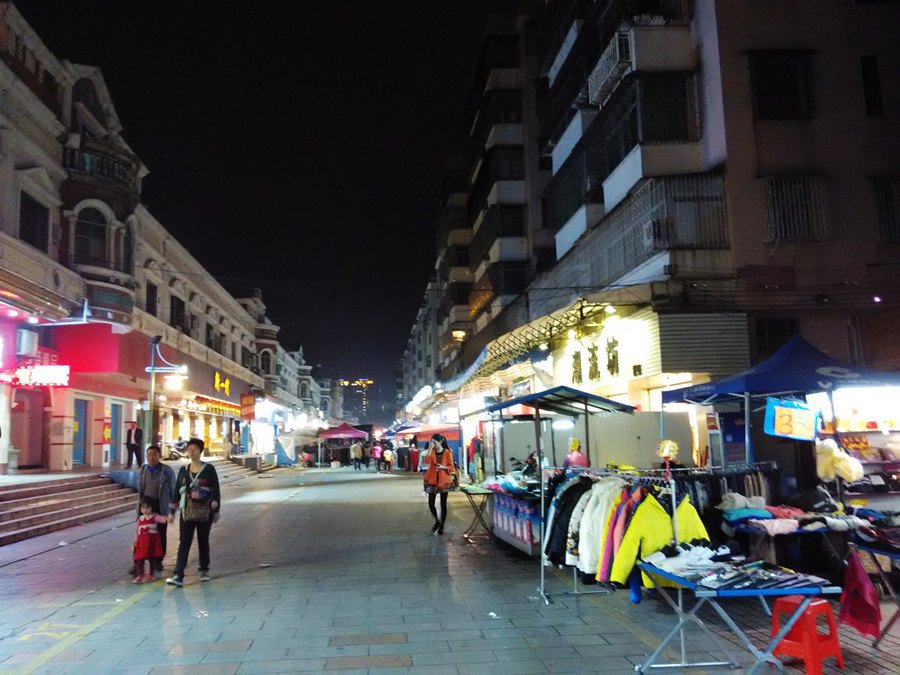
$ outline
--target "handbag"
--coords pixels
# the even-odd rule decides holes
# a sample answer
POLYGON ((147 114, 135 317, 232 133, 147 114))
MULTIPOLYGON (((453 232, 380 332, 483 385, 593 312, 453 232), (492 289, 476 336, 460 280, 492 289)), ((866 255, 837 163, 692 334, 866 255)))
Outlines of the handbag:
POLYGON ((196 484, 207 465, 205 463, 186 489, 185 490, 185 503, 182 510, 182 516, 185 522, 208 522, 211 516, 210 499, 207 491, 203 488, 202 492, 207 494, 207 499, 196 500, 192 497, 196 484))

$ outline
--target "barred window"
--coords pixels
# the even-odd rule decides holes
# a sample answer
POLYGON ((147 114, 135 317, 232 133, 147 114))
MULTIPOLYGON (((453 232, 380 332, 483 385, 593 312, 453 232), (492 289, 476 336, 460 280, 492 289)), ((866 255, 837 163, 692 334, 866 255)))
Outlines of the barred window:
POLYGON ((762 178, 764 193, 766 228, 765 237, 768 242, 785 241, 822 241, 828 236, 828 214, 826 184, 822 176, 770 176, 762 178))
POLYGON ((877 223, 877 233, 879 241, 900 242, 900 176, 876 177, 872 180, 877 223))

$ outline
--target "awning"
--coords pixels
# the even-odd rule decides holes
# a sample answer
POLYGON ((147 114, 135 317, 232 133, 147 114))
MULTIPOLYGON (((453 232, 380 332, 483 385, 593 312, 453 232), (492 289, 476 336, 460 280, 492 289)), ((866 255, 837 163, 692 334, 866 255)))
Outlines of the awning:
POLYGON ((479 412, 496 412, 517 405, 526 405, 543 410, 569 416, 578 416, 586 413, 607 412, 613 412, 634 413, 635 407, 566 386, 560 386, 545 391, 527 395, 493 405, 479 412))
POLYGON ((408 428, 397 430, 397 435, 416 435, 416 436, 428 434, 429 435, 438 434, 445 435, 459 433, 459 424, 422 424, 424 425, 415 426, 408 428))

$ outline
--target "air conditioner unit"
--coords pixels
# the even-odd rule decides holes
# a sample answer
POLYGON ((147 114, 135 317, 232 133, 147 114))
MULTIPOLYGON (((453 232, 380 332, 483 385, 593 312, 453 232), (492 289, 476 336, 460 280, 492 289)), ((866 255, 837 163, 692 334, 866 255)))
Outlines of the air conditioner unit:
POLYGON ((39 335, 35 332, 25 329, 18 329, 17 333, 16 348, 17 355, 22 356, 27 356, 32 357, 37 355, 39 344, 39 335))

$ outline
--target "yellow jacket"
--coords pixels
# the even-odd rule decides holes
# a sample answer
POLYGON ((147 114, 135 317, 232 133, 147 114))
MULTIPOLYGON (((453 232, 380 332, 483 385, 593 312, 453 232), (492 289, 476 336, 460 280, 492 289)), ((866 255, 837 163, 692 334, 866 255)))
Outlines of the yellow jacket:
MULTIPOLYGON (((615 555, 610 576, 610 580, 625 585, 639 556, 642 558, 660 550, 672 542, 674 538, 672 519, 668 512, 653 495, 648 495, 637 508, 623 537, 619 550, 615 555)), ((676 508, 676 513, 679 535, 679 543, 696 539, 709 539, 706 529, 689 498, 686 494, 676 508)), ((654 584, 650 578, 642 574, 645 587, 652 588, 654 584)), ((668 500, 670 496, 660 498, 668 500)))

